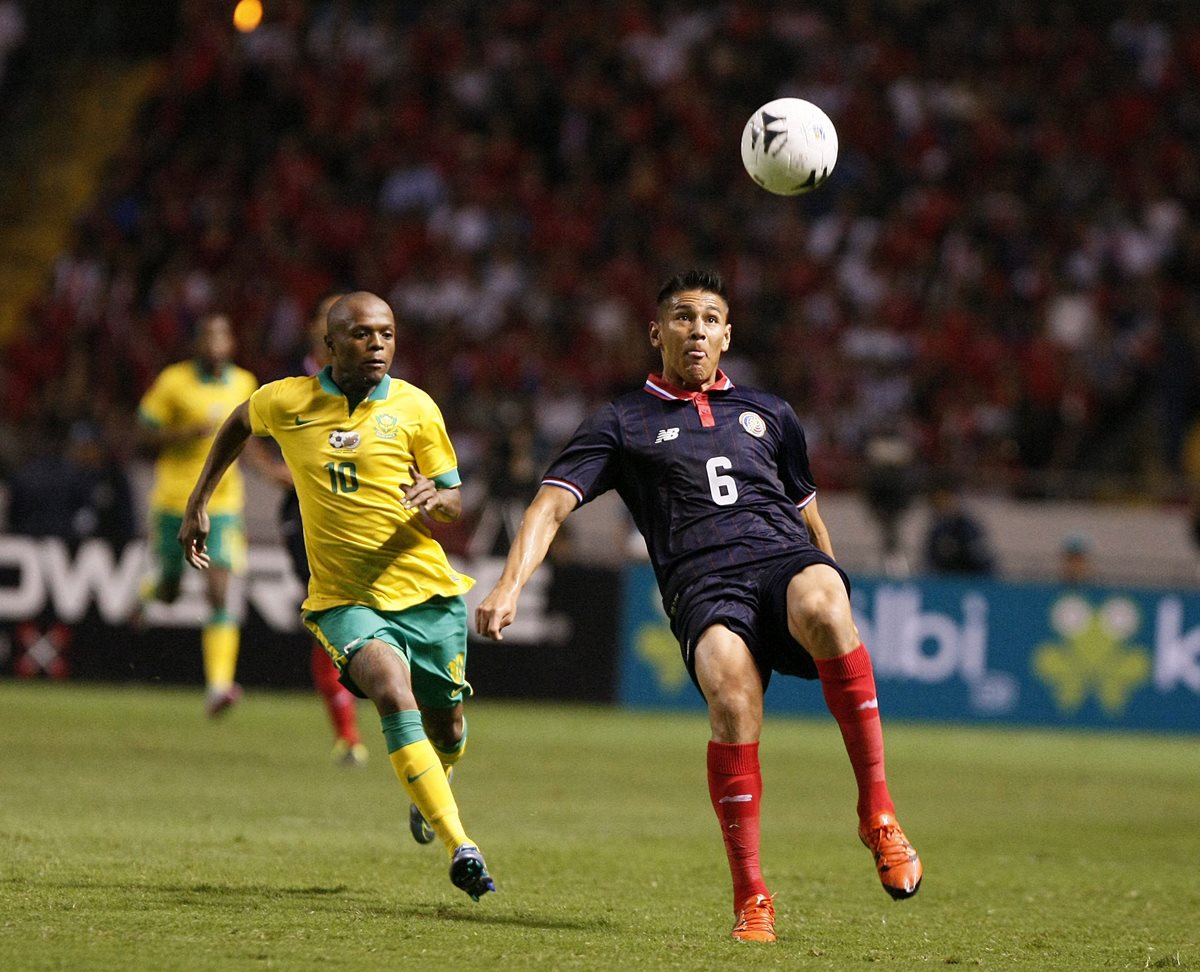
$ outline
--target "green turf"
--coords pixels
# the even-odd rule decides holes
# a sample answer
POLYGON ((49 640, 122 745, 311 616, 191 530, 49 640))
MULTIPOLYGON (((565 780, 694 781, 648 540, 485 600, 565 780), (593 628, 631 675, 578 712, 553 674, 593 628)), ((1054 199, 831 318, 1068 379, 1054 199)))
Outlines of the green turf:
POLYGON ((256 692, 220 723, 203 720, 199 691, 0 682, 0 966, 7 970, 474 969, 794 968, 827 970, 958 966, 1039 970, 1200 968, 1200 744, 1195 738, 1000 731, 898 724, 888 726, 889 765, 901 816, 927 867, 920 896, 895 904, 882 892, 854 831, 852 780, 832 721, 769 720, 763 744, 765 784, 763 858, 777 906, 780 941, 774 946, 733 944, 727 871, 704 780, 705 721, 702 716, 472 702, 470 747, 455 783, 467 828, 484 849, 501 891, 476 904, 449 885, 444 852, 409 839, 404 799, 385 759, 373 716, 361 709, 373 760, 364 772, 332 767, 324 718, 315 696, 256 692))

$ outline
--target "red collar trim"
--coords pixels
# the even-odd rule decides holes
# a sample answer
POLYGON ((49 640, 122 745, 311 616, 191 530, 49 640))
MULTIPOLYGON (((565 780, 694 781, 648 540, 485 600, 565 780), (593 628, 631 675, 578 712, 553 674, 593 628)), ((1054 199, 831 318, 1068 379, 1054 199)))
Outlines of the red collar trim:
POLYGON ((678 388, 664 381, 661 374, 649 374, 645 382, 644 391, 664 400, 681 400, 690 401, 714 391, 726 391, 734 387, 733 382, 718 368, 714 383, 705 391, 690 391, 678 388))

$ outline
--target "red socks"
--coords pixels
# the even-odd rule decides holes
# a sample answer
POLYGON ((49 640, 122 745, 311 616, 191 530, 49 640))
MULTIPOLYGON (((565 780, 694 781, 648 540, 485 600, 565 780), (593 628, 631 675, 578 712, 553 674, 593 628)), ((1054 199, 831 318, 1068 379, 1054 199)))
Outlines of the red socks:
MULTIPOLYGON (((866 649, 861 644, 856 650, 834 659, 815 659, 827 706, 838 722, 858 786, 858 812, 860 820, 879 811, 895 812, 886 782, 882 733, 871 661, 866 649)), ((762 782, 758 757, 759 743, 731 744, 709 741, 707 755, 707 770, 710 798, 721 827, 733 883, 734 911, 753 894, 769 895, 761 873, 759 853, 762 782)))
POLYGON ((357 728, 355 696, 340 683, 338 670, 328 655, 319 645, 313 644, 310 656, 310 667, 314 686, 323 699, 330 718, 334 726, 337 738, 346 740, 352 745, 361 741, 357 728))
POLYGON ((769 895, 762 877, 759 856, 760 828, 760 808, 762 785, 758 756, 758 743, 730 744, 709 741, 707 755, 707 771, 710 797, 721 827, 733 882, 734 912, 748 897, 755 894, 769 895))
POLYGON ((858 786, 858 813, 860 820, 879 811, 896 812, 886 784, 882 733, 871 660, 864 646, 860 644, 855 650, 834 659, 815 659, 827 707, 838 722, 858 786))

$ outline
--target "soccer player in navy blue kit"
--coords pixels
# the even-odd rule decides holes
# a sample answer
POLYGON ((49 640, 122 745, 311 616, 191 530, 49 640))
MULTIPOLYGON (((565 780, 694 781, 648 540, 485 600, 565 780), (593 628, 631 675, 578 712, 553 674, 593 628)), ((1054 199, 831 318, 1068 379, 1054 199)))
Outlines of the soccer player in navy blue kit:
POLYGON ((662 373, 649 375, 642 389, 615 399, 584 422, 548 470, 523 519, 499 582, 476 610, 477 631, 498 641, 515 616, 519 596, 569 512, 610 489, 618 490, 646 542, 664 604, 688 670, 707 703, 711 729, 707 763, 710 797, 722 830, 733 882, 734 939, 775 942, 774 912, 758 859, 761 780, 758 756, 764 693, 772 672, 819 679, 827 705, 839 725, 858 785, 859 837, 872 853, 883 888, 897 900, 915 895, 922 879, 921 860, 897 823, 884 772, 884 750, 871 661, 852 618, 848 578, 834 560, 829 534, 819 514, 802 429, 792 407, 775 395, 736 386, 718 367, 732 335, 724 280, 715 272, 691 270, 673 276, 661 289, 648 337, 662 358, 662 373))

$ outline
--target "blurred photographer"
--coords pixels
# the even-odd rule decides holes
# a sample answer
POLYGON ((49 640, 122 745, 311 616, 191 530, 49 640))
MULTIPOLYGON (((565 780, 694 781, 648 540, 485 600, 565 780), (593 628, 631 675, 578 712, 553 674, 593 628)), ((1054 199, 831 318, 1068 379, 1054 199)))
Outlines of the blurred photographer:
POLYGON ((929 493, 931 519, 925 546, 925 566, 930 573, 987 576, 994 572, 995 560, 986 530, 982 524, 964 505, 960 483, 952 477, 942 476, 934 481, 929 493))

